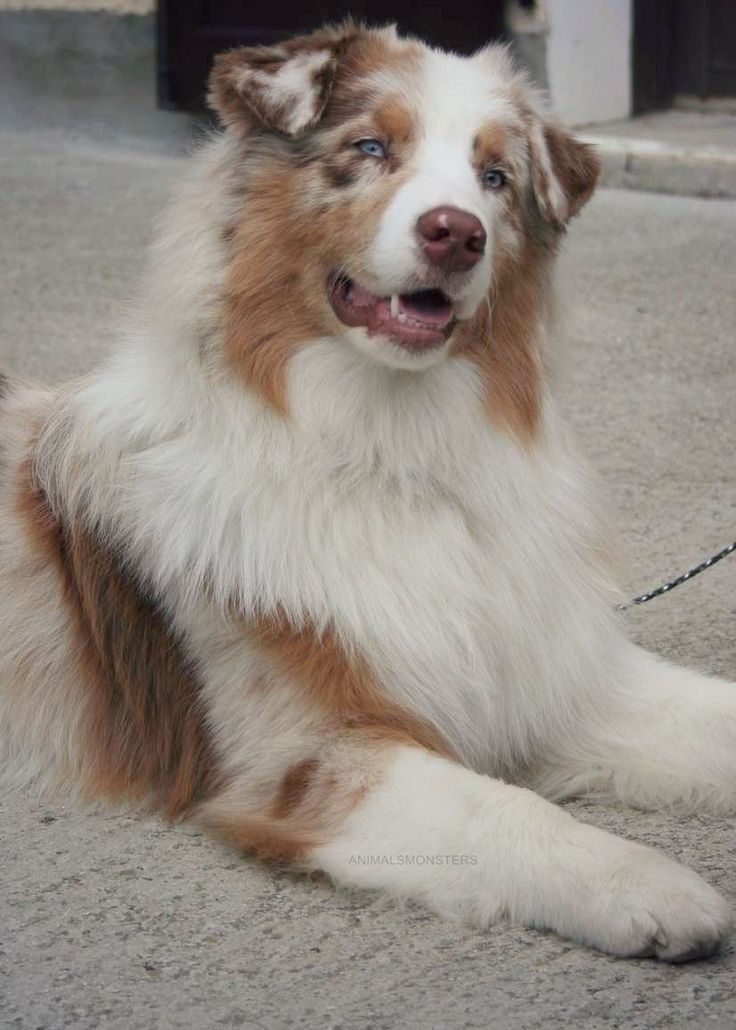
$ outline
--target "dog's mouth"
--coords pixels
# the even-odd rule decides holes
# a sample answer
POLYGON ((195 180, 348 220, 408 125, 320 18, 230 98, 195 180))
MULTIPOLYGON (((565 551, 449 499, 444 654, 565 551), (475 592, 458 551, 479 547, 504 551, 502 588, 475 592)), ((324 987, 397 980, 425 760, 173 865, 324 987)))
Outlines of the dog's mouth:
POLYGON ((456 319, 454 305, 451 299, 439 289, 433 288, 381 297, 360 286, 352 279, 343 276, 331 279, 328 293, 334 312, 344 325, 352 327, 364 327, 370 335, 384 335, 406 349, 416 351, 428 350, 442 345, 452 333, 456 319))

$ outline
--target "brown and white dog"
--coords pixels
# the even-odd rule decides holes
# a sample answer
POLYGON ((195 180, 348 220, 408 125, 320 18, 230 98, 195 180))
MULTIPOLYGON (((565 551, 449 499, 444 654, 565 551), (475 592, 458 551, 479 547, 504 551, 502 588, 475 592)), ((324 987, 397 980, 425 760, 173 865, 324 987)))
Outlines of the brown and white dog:
POLYGON ((670 666, 627 642, 616 611, 608 543, 583 470, 560 423, 545 358, 553 319, 551 267, 565 225, 591 195, 599 172, 596 157, 552 119, 503 49, 490 46, 467 60, 381 30, 345 25, 271 48, 234 50, 216 61, 210 97, 226 128, 197 158, 161 231, 139 316, 111 360, 89 377, 54 391, 5 383, 0 416, 0 757, 5 781, 74 790, 82 797, 158 807, 172 817, 188 816, 239 847, 326 873, 341 884, 382 889, 485 926, 503 917, 556 932, 615 954, 681 960, 715 952, 732 926, 727 903, 696 874, 655 852, 578 822, 551 801, 582 793, 613 796, 635 805, 736 808, 736 690, 726 683, 670 666))

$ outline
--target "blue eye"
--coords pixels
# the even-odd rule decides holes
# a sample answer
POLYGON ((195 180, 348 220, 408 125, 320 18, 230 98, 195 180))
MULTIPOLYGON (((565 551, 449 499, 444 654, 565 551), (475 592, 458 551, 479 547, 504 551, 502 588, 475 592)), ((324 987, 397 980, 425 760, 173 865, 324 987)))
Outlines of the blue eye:
POLYGON ((500 189, 506 182, 506 176, 504 172, 496 168, 488 168, 483 175, 483 185, 491 189, 500 189))
POLYGON ((356 146, 366 155, 378 159, 384 159, 386 156, 386 151, 383 145, 377 139, 364 139, 356 142, 356 146))

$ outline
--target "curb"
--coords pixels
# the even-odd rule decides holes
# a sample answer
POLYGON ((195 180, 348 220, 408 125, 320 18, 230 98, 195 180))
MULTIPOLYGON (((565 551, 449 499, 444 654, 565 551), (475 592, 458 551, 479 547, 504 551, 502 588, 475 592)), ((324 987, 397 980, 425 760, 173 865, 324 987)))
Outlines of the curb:
POLYGON ((601 185, 605 187, 702 197, 736 199, 736 150, 702 146, 695 148, 680 147, 656 141, 619 137, 612 137, 583 133, 580 138, 596 147, 602 160, 601 185))

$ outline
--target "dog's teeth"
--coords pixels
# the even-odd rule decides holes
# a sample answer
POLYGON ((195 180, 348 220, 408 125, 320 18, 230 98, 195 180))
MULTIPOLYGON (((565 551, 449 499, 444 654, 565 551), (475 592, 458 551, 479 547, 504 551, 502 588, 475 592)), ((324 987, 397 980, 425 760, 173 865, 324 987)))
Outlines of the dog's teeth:
POLYGON ((400 295, 396 294, 391 295, 390 304, 391 315, 394 317, 399 317, 400 313, 399 306, 399 296, 400 295))

